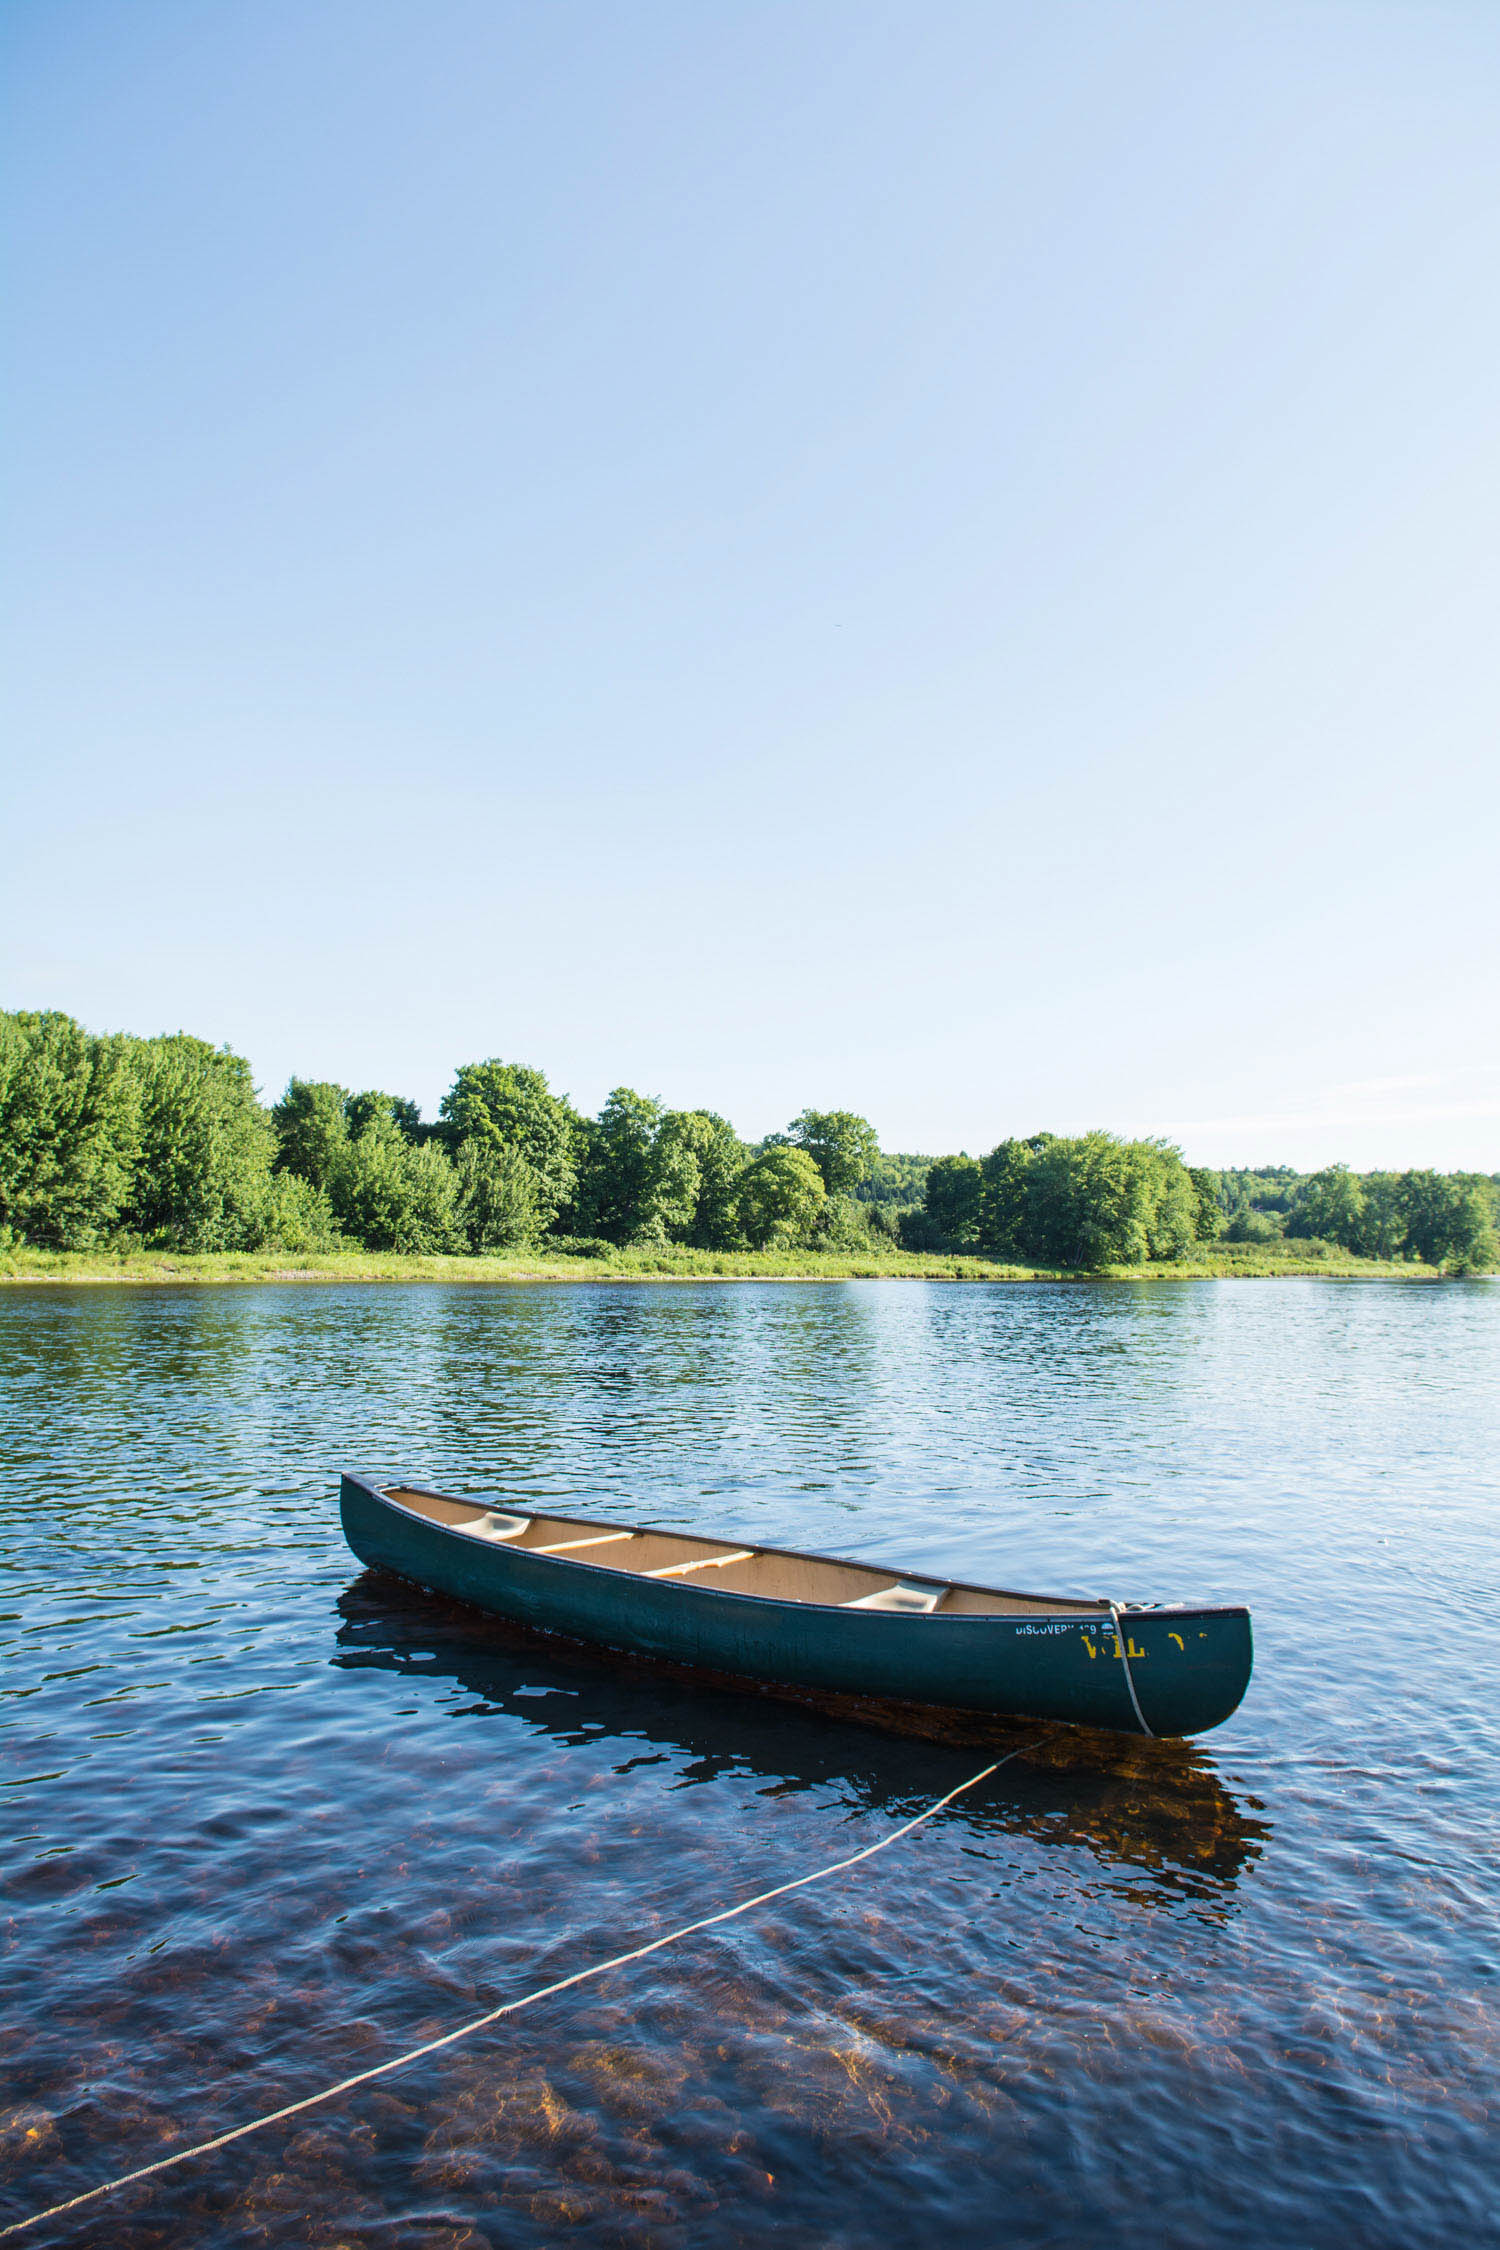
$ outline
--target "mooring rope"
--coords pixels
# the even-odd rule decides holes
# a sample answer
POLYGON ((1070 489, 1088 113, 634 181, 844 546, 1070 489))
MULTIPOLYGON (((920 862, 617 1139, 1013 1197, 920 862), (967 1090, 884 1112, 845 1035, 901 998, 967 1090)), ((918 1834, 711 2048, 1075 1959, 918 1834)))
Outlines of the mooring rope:
POLYGON ((1107 1603, 1114 1628, 1132 1708, 1142 1733, 1149 1738, 1154 1739, 1154 1733, 1144 1718, 1134 1681, 1127 1639, 1116 1603, 1106 1597, 1107 1603))
POLYGON ((1046 1737, 1024 1744, 990 1764, 886 1836, 847 1857, 682 1926, 650 1942, 548 1984, 489 2011, 454 2030, 223 2133, 118 2176, 62 2202, 0 2228, 0 2238, 14 2235, 173 2167, 300 2114, 361 2085, 401 2069, 420 2058, 456 2044, 506 2017, 609 1971, 636 1962, 692 1934, 732 1920, 758 1906, 853 1867, 889 1848, 1046 1737))

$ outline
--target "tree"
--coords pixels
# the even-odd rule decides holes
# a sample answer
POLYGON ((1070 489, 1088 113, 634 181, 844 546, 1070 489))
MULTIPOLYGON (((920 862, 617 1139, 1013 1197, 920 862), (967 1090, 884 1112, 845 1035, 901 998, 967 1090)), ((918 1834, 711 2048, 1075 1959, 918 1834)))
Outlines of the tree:
POLYGON ((1267 1244, 1282 1239, 1282 1228, 1278 1214, 1261 1211, 1246 1203, 1239 1206, 1230 1218, 1223 1231, 1223 1240, 1235 1244, 1267 1244))
POLYGON ((819 1251, 844 1254, 867 1252, 891 1239, 886 1229, 873 1227, 874 1209, 845 1194, 827 1195, 815 1215, 808 1233, 809 1246, 819 1251))
POLYGON ((1196 1237, 1200 1199, 1178 1151, 1159 1141, 1126 1141, 1098 1130, 1072 1139, 1043 1134, 1000 1144, 981 1164, 984 1183, 981 1225, 984 1246, 997 1256, 1055 1267, 1087 1270, 1180 1258, 1196 1237))
POLYGON ((1221 1193, 1220 1175, 1215 1171, 1189 1166, 1188 1173, 1196 1200, 1194 1228, 1195 1240, 1212 1242, 1222 1234, 1225 1222, 1221 1193))
POLYGON ((934 1161, 927 1174, 923 1208, 933 1236, 946 1248, 961 1252, 978 1250, 983 1237, 984 1175, 978 1161, 963 1153, 934 1161))
POLYGON ((453 1155, 470 1139, 499 1150, 512 1149, 526 1161, 535 1179, 538 1221, 543 1229, 550 1227, 573 1198, 576 1180, 578 1142, 583 1122, 566 1098, 552 1094, 543 1072, 494 1059, 462 1066, 440 1106, 440 1137, 453 1155))
POLYGON ((1361 1176, 1360 1185, 1362 1207, 1359 1237, 1356 1246, 1360 1255, 1383 1260, 1394 1260, 1400 1257, 1406 1245, 1407 1213, 1402 1176, 1391 1172, 1378 1172, 1361 1176))
POLYGON ((139 1104, 138 1154, 129 1197, 121 1213, 121 1224, 146 1239, 190 1251, 247 1248, 257 1240, 266 1208, 275 1138, 271 1122, 257 1100, 248 1060, 187 1033, 130 1041, 129 1056, 139 1104))
POLYGON ((532 1241, 539 1231, 539 1200, 536 1176, 520 1152, 472 1138, 461 1145, 456 1164, 458 1187, 457 1221, 472 1251, 481 1252, 510 1248, 532 1241))
POLYGON ((661 1102, 623 1086, 612 1091, 594 1126, 578 1198, 583 1231, 617 1242, 660 1242, 685 1236, 694 1224, 701 1174, 689 1135, 671 1128, 661 1102))
POLYGON ((816 1164, 828 1194, 850 1193, 873 1170, 880 1157, 878 1135, 866 1119, 845 1111, 821 1112, 808 1109, 792 1122, 784 1135, 773 1136, 766 1147, 787 1146, 806 1152, 816 1164))
POLYGON ((1178 1150, 1161 1140, 1126 1143, 1145 1178, 1147 1256, 1152 1263, 1181 1260, 1199 1238, 1204 1209, 1197 1187, 1178 1150))
POLYGON ((1315 1174, 1300 1190, 1288 1220, 1288 1236, 1325 1240, 1356 1252, 1364 1238, 1364 1195, 1359 1179, 1344 1165, 1333 1165, 1315 1174))
POLYGON ((253 1233, 246 1247, 275 1249, 296 1253, 319 1253, 333 1251, 346 1246, 336 1222, 328 1193, 288 1170, 272 1174, 266 1182, 264 1195, 254 1215, 253 1233))
POLYGON ((772 1147, 748 1165, 740 1177, 736 1202, 742 1233, 755 1249, 806 1243, 826 1197, 822 1174, 812 1157, 802 1149, 784 1146, 772 1147))
POLYGON ((115 1225, 130 1191, 138 1144, 138 1086, 129 1066, 128 1039, 94 1037, 60 1011, 0 1013, 0 1223, 34 1245, 60 1249, 87 1248, 104 1238, 115 1225))
POLYGON ((334 1213, 341 1227, 369 1250, 432 1255, 464 1247, 459 1220, 459 1177, 452 1162, 434 1141, 413 1146, 388 1114, 373 1116, 359 1136, 348 1140, 337 1158, 329 1184, 334 1213))
POLYGON ((1042 1132, 1026 1140, 1009 1137, 981 1160, 980 1245, 997 1258, 1025 1262, 1042 1254, 1033 1247, 1038 1235, 1037 1216, 1033 1208, 1032 1169, 1056 1137, 1042 1132))
POLYGON ((331 1082, 311 1082, 292 1077, 281 1100, 272 1107, 271 1118, 276 1140, 275 1170, 296 1176, 317 1187, 326 1188, 336 1160, 348 1141, 348 1106, 353 1099, 343 1087, 331 1082))
POLYGON ((722 1117, 707 1111, 668 1112, 657 1130, 664 1149, 686 1151, 696 1167, 697 1183, 692 1211, 684 1232, 686 1240, 695 1246, 710 1249, 735 1248, 741 1240, 736 1201, 739 1180, 748 1160, 748 1152, 731 1125, 722 1117))
POLYGON ((1480 1178, 1438 1174, 1430 1170, 1410 1170, 1401 1177, 1406 1222, 1405 1247, 1424 1262, 1460 1272, 1481 1271, 1494 1262, 1496 1249, 1493 1204, 1488 1182, 1480 1178))
POLYGON ((875 1206, 908 1211, 922 1204, 929 1171, 934 1159, 922 1154, 881 1151, 872 1168, 851 1192, 859 1202, 875 1206))

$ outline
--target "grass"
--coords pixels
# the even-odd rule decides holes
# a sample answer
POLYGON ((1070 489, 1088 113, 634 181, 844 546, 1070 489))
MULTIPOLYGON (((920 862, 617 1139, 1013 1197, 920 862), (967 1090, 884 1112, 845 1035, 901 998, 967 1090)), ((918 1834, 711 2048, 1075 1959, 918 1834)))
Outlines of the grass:
POLYGON ((1113 1268, 1098 1274, 1000 1264, 978 1257, 908 1253, 892 1249, 851 1255, 788 1251, 746 1252, 620 1248, 596 1258, 550 1254, 543 1248, 473 1257, 382 1254, 351 1250, 321 1254, 275 1252, 194 1254, 147 1251, 53 1252, 18 1246, 0 1252, 0 1283, 134 1284, 399 1283, 500 1284, 745 1280, 826 1282, 881 1278, 913 1278, 937 1281, 1164 1281, 1210 1277, 1434 1280, 1441 1277, 1431 1266, 1363 1260, 1320 1244, 1280 1243, 1206 1245, 1202 1255, 1178 1264, 1113 1268))

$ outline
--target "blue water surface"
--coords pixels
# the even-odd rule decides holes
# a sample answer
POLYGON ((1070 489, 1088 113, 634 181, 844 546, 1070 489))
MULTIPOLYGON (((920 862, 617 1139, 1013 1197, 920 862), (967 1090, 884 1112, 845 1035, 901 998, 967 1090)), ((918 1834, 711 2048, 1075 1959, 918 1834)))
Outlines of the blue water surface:
POLYGON ((0 2222, 25 2215, 365 2067, 522 1992, 871 1843, 1016 1741, 1034 1747, 886 1854, 552 2001, 381 2082, 21 2236, 36 2243, 415 2246, 1020 2245, 1475 2245, 1500 2239, 1496 1461, 1500 1458, 1500 1288, 1288 1281, 1026 1286, 895 1284, 514 1287, 14 1288, 0 1293, 5 1819, 0 1867, 0 2222), (1258 1669, 1242 1711, 1195 1747, 997 1732, 785 1701, 543 1640, 360 1570, 339 1536, 335 1471, 344 1461, 523 1502, 664 1521, 1019 1586, 1251 1603, 1258 1669))

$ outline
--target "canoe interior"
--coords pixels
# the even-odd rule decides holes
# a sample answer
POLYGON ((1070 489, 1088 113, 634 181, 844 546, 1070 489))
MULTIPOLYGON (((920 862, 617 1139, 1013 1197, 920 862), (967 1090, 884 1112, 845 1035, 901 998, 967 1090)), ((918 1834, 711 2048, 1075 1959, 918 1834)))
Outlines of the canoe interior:
POLYGON ((907 1614, 1096 1617, 1108 1612, 1106 1601, 1025 1594, 769 1548, 744 1546, 663 1530, 493 1507, 492 1503, 451 1498, 412 1487, 385 1487, 385 1498, 414 1514, 481 1542, 538 1553, 617 1574, 828 1608, 875 1609, 907 1614))

